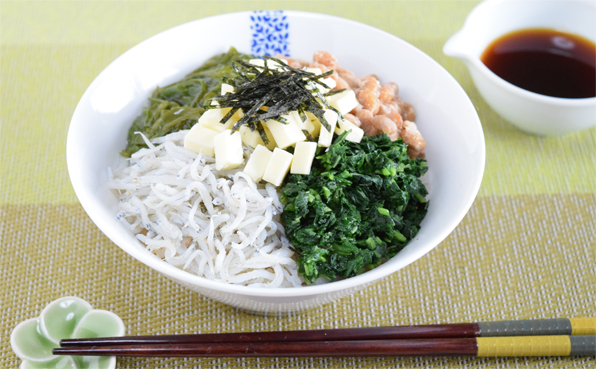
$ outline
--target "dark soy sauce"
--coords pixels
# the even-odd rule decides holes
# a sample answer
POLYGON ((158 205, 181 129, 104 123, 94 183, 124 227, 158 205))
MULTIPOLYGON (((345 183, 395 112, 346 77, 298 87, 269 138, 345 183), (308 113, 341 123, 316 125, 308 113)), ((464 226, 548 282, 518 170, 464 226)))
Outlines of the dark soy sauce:
POLYGON ((533 29, 525 29, 506 34, 495 40, 486 48, 481 57, 482 62, 493 72, 503 79, 523 89, 544 95, 563 98, 588 98, 596 96, 596 48, 594 43, 580 36, 548 29, 537 28, 533 29))

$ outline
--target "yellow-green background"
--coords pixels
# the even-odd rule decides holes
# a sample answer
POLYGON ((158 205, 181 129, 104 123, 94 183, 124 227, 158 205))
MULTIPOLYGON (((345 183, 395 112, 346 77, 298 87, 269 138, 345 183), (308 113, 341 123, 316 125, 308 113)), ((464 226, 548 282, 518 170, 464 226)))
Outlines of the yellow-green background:
MULTIPOLYGON (((301 329, 513 319, 595 316, 596 312, 596 221, 596 128, 552 139, 524 134, 496 115, 480 97, 462 63, 442 55, 441 48, 449 36, 458 30, 476 1, 302 1, 0 1, 0 160, 0 367, 18 367, 19 361, 9 348, 8 335, 19 321, 37 316, 43 307, 58 296, 75 295, 89 300, 95 308, 112 310, 123 318, 129 334, 177 333, 301 329), (69 120, 86 87, 115 58, 139 42, 159 32, 185 22, 224 12, 284 8, 332 14, 372 25, 408 41, 430 55, 454 75, 472 99, 483 124, 487 152, 486 169, 479 195, 469 214, 451 236, 425 257, 372 287, 321 308, 284 318, 252 316, 195 294, 152 272, 112 244, 91 222, 78 203, 68 179, 65 157, 65 143, 69 120)), ((269 359, 119 359, 119 367, 283 368, 324 367, 332 368, 437 367, 596 367, 594 358, 536 358, 482 359, 461 357, 407 358, 269 359)))

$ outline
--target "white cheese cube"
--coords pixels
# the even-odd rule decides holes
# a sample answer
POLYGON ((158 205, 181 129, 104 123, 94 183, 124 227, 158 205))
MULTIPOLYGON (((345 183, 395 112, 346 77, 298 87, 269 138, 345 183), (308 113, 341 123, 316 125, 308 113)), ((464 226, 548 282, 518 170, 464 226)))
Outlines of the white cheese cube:
POLYGON ((307 117, 309 118, 314 127, 314 131, 310 132, 313 137, 316 138, 318 137, 320 133, 320 129, 321 125, 320 122, 316 116, 309 112, 306 112, 307 117))
POLYGON ((220 123, 220 122, 230 110, 232 108, 219 109, 221 108, 216 108, 205 111, 198 121, 200 125, 218 132, 222 132, 227 129, 231 128, 237 120, 234 116, 228 120, 225 124, 220 123))
POLYGON ((292 111, 291 114, 295 116, 294 117, 299 126, 302 131, 306 131, 310 134, 312 135, 312 133, 315 129, 315 127, 311 120, 306 115, 306 120, 302 121, 301 117, 297 111, 292 111))
POLYGON ((336 81, 332 78, 331 77, 328 77, 321 79, 321 82, 327 85, 331 89, 335 88, 337 85, 336 81))
MULTIPOLYGON (((244 115, 243 111, 242 109, 238 109, 234 115, 232 117, 236 122, 241 119, 244 115)), ((226 113, 233 108, 225 108, 223 109, 226 113), (227 110, 226 109, 229 109, 229 110, 227 110)))
POLYGON ((248 63, 258 67, 264 67, 265 63, 265 60, 263 59, 250 59, 248 63))
MULTIPOLYGON (((249 60, 249 64, 251 64, 255 66, 260 68, 264 68, 265 66, 265 62, 266 62, 269 69, 272 69, 277 68, 279 71, 281 65, 275 61, 271 60, 261 59, 253 59, 249 60)), ((287 64, 287 60, 283 59, 279 60, 286 63, 284 64, 287 64)))
POLYGON ((184 139, 184 147, 188 150, 208 156, 214 158, 214 138, 218 133, 218 132, 207 128, 202 126, 196 123, 186 135, 184 139))
POLYGON ((256 183, 257 183, 262 179, 266 169, 273 155, 274 154, 263 145, 257 145, 254 151, 251 155, 243 171, 256 183))
POLYGON ((356 98, 355 94, 353 90, 348 90, 334 95, 328 96, 326 98, 329 104, 336 109, 343 115, 348 113, 358 105, 358 102, 356 98))
POLYGON ((265 145, 269 150, 273 150, 278 146, 272 133, 268 127, 263 121, 262 124, 263 127, 269 142, 265 145))
POLYGON ((289 122, 285 124, 274 120, 269 120, 265 123, 273 135, 278 147, 283 149, 296 143, 297 142, 305 141, 306 137, 302 131, 299 124, 296 120, 295 115, 290 113, 280 116, 286 119, 289 122))
MULTIPOLYGON (((335 80, 333 78, 328 77, 318 80, 330 88, 327 88, 313 81, 310 81, 310 84, 305 87, 310 90, 314 88, 318 89, 318 92, 324 94, 328 92, 332 89, 337 85, 335 80)), ((315 69, 320 72, 321 71, 317 68, 306 68, 306 67, 303 69, 315 69)))
POLYGON ((286 151, 278 148, 275 148, 262 179, 276 186, 281 185, 290 168, 293 159, 293 155, 286 151))
POLYGON ((313 162, 317 147, 317 143, 313 142, 297 142, 295 148, 294 157, 291 168, 290 172, 293 174, 302 174, 306 175, 310 174, 311 167, 313 162))
POLYGON ((213 140, 216 163, 216 170, 229 170, 237 167, 243 163, 243 155, 241 135, 239 132, 234 132, 233 135, 231 130, 228 129, 216 135, 213 140))
MULTIPOLYGON (((221 86, 221 95, 225 95, 228 93, 233 93, 234 91, 234 87, 228 84, 223 83, 221 86)), ((219 105, 219 102, 215 100, 211 100, 211 105, 219 105)), ((229 109, 225 112, 229 111, 230 108, 226 108, 229 109)))
POLYGON ((319 68, 317 68, 303 67, 302 71, 303 70, 307 72, 314 73, 312 74, 318 75, 322 74, 322 70, 319 68))
POLYGON ((321 124, 318 144, 319 146, 328 147, 331 145, 333 137, 333 133, 337 124, 338 116, 336 112, 330 109, 326 109, 324 115, 327 122, 331 126, 331 130, 329 131, 321 124))
POLYGON ((327 77, 319 80, 330 88, 326 88, 318 84, 317 85, 318 88, 322 94, 324 94, 335 88, 337 84, 335 80, 333 78, 327 77))
POLYGON ((270 150, 273 150, 277 145, 273 136, 271 132, 265 124, 263 124, 263 128, 268 139, 268 143, 265 144, 260 134, 257 130, 251 131, 250 128, 245 125, 241 126, 239 130, 241 134, 243 142, 252 147, 255 148, 259 145, 262 145, 266 147, 270 150))
POLYGON ((225 95, 228 93, 233 93, 234 91, 234 87, 228 84, 224 83, 222 83, 221 88, 221 95, 225 95))
POLYGON ((242 139, 242 141, 248 145, 249 146, 255 148, 259 145, 264 145, 264 143, 259 133, 256 129, 253 131, 247 126, 246 125, 242 125, 238 131, 240 132, 242 139))
POLYGON ((345 131, 350 130, 352 131, 346 136, 346 140, 358 143, 361 141, 364 135, 364 131, 360 128, 348 120, 344 118, 340 118, 337 125, 335 129, 335 133, 341 134, 345 131))

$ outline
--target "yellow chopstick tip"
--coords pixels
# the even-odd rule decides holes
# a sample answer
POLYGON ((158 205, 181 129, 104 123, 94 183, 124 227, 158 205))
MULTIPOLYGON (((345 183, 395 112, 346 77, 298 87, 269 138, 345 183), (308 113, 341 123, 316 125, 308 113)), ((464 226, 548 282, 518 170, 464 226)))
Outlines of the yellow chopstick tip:
POLYGON ((596 317, 585 317, 583 318, 568 318, 571 324, 572 330, 572 335, 596 335, 596 317))
POLYGON ((571 344, 569 336, 514 336, 510 337, 477 337, 478 347, 478 357, 502 357, 525 356, 569 356, 571 349, 571 344))

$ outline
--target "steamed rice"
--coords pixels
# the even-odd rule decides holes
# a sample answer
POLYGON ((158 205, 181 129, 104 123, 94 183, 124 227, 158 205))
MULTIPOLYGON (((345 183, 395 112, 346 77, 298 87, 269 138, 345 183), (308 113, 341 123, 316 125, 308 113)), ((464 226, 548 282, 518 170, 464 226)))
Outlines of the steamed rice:
MULTIPOLYGON (((147 249, 170 264, 199 276, 220 282, 258 287, 298 287, 302 285, 289 241, 285 237, 280 218, 283 207, 279 200, 275 187, 270 184, 255 184, 240 168, 224 171, 215 170, 214 159, 186 150, 183 146, 183 139, 188 131, 181 131, 149 141, 143 136, 149 148, 139 150, 113 171, 109 170, 109 187, 119 192, 119 219, 136 234, 137 239, 143 243, 147 249)), ((250 154, 250 147, 245 147, 246 157, 250 154)))

